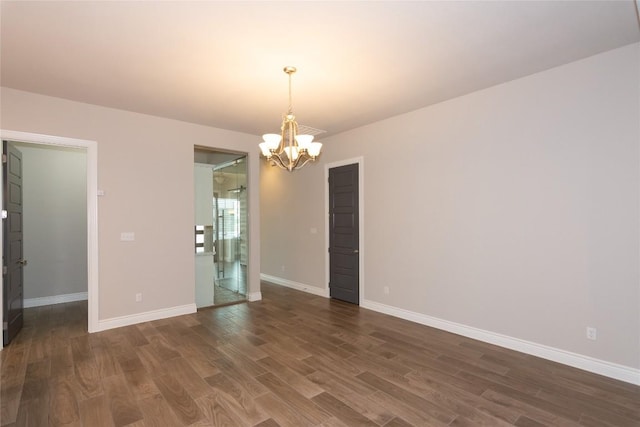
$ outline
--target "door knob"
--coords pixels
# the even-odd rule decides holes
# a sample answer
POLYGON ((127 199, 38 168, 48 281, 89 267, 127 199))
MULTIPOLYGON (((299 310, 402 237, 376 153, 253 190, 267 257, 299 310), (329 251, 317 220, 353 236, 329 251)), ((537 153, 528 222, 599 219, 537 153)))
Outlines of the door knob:
POLYGON ((359 253, 359 250, 358 249, 354 249, 353 253, 357 253, 355 254, 359 253))
POLYGON ((20 259, 22 260, 18 260, 17 263, 23 266, 27 265, 28 261, 24 259, 20 259))

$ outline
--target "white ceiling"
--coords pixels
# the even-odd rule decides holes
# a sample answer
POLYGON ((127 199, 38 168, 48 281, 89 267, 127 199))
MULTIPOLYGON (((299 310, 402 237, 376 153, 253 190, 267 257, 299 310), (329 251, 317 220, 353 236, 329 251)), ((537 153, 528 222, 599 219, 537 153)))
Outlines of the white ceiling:
POLYGON ((640 33, 634 1, 434 1, 330 2, 96 1, 1 1, 1 69, 1 86, 255 134, 278 131, 282 113, 287 109, 287 77, 281 69, 287 64, 299 68, 293 79, 293 108, 300 123, 333 134, 566 63, 640 40, 640 33))

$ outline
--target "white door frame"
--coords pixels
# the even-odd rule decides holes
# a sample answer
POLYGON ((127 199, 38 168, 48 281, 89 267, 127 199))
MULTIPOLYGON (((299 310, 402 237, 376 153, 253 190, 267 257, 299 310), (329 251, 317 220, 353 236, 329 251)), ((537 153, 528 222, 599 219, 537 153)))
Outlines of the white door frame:
POLYGON ((358 157, 325 164, 325 177, 324 181, 325 185, 325 244, 326 248, 325 255, 325 291, 327 296, 330 296, 329 282, 330 278, 329 236, 329 229, 330 225, 329 218, 329 169, 354 164, 358 164, 358 177, 359 213, 358 212, 359 221, 359 305, 362 306, 364 301, 364 240, 364 157, 358 157))
MULTIPOLYGON (((6 140, 36 144, 86 149, 87 163, 87 265, 88 275, 87 279, 88 303, 88 332, 94 332, 98 330, 98 322, 99 316, 98 309, 99 305, 98 270, 98 234, 97 230, 98 224, 97 199, 98 194, 97 185, 97 142, 95 141, 22 132, 0 129, 0 139, 6 140)), ((0 291, 0 314, 3 314, 3 296, 0 291)), ((3 238, 2 233, 2 227, 0 227, 0 242, 3 238)), ((0 201, 2 196, 2 186, 0 186, 0 201)), ((0 245, 0 257, 2 254, 2 245, 0 245)), ((0 161, 0 174, 3 166, 0 161)), ((0 274, 0 285, 2 285, 2 278, 0 274)), ((0 350, 3 344, 0 340, 0 350)))

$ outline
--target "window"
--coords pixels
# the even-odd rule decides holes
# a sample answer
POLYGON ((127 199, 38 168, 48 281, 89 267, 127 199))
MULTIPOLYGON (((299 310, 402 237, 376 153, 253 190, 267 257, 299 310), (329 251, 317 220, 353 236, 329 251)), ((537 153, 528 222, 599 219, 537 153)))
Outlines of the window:
POLYGON ((219 230, 219 238, 228 239, 238 238, 240 235, 240 205, 237 199, 230 199, 218 198, 218 212, 222 219, 221 230, 219 230))

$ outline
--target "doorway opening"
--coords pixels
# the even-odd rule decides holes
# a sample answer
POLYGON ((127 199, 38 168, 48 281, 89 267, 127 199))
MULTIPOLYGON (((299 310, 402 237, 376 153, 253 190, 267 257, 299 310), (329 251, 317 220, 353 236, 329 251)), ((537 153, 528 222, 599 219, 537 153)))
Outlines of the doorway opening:
MULTIPOLYGON (((75 266, 84 271, 79 274, 84 277, 78 280, 82 285, 82 292, 63 291, 64 296, 58 295, 41 296, 33 295, 27 300, 27 305, 31 306, 40 305, 44 302, 50 301, 51 303, 66 302, 83 299, 88 301, 87 310, 87 332, 96 332, 98 328, 98 281, 97 266, 98 262, 97 219, 97 143, 92 141, 13 131, 0 130, 0 136, 3 141, 11 141, 28 148, 32 151, 43 151, 47 149, 79 153, 84 154, 84 176, 75 178, 82 180, 85 188, 84 198, 81 202, 85 205, 81 222, 84 229, 82 242, 76 242, 83 254, 82 267, 75 266)), ((0 311, 5 318, 6 302, 3 297, 5 295, 0 295, 0 311)), ((53 170, 49 173, 57 178, 60 171, 53 170)), ((37 258, 37 253, 28 266, 34 266, 34 262, 37 258)), ((2 236, 3 243, 7 237, 3 231, 2 236)), ((3 290, 5 287, 5 276, 2 280, 3 290)), ((0 343, 0 349, 4 346, 0 343)))
POLYGON ((247 301, 248 288, 248 204, 247 153, 220 151, 197 147, 194 152, 195 212, 194 236, 196 289, 196 306, 200 308, 230 304, 247 301))
POLYGON ((8 323, 4 342, 5 346, 18 331, 12 319, 21 316, 21 308, 49 306, 56 304, 87 300, 87 260, 86 149, 17 142, 3 140, 7 157, 4 176, 4 208, 9 212, 4 222, 4 263, 8 273, 4 275, 5 285, 6 316, 8 323))

